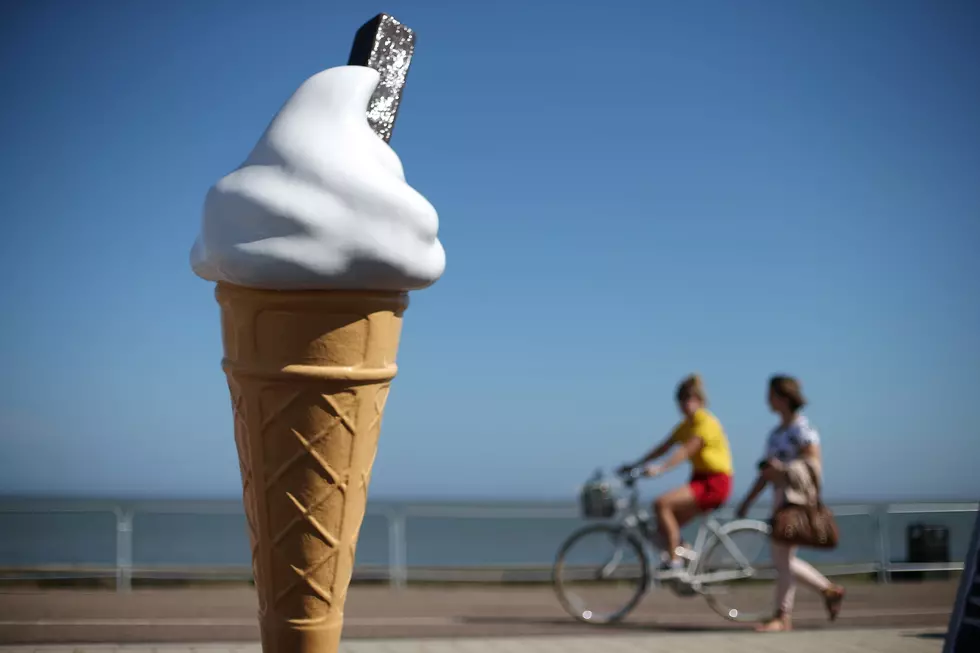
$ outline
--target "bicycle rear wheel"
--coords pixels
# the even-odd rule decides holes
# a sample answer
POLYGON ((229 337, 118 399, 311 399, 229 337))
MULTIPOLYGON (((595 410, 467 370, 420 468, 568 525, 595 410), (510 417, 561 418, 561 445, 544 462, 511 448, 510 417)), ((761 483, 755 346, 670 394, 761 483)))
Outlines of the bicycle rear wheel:
POLYGON ((584 528, 570 536, 559 550, 553 572, 553 583, 556 594, 563 608, 574 618, 583 622, 597 624, 615 623, 625 617, 641 600, 649 584, 648 562, 641 542, 634 532, 618 526, 598 525, 584 528))
POLYGON ((775 586, 777 576, 770 552, 770 527, 764 522, 744 520, 727 525, 706 545, 703 556, 698 565, 696 577, 703 583, 701 590, 712 609, 728 620, 739 622, 756 622, 772 616, 775 586))

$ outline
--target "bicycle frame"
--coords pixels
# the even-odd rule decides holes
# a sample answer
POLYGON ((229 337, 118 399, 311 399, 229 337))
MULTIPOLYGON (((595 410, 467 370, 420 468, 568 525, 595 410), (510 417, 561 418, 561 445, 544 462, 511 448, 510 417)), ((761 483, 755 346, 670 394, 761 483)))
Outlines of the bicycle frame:
POLYGON ((697 555, 696 559, 689 565, 690 583, 697 589, 709 584, 735 580, 749 577, 753 575, 751 562, 742 554, 741 550, 727 534, 731 531, 736 530, 753 520, 737 520, 723 525, 713 517, 709 516, 699 529, 698 536, 693 548, 697 555), (704 548, 708 541, 709 535, 717 538, 727 552, 732 557, 739 567, 739 571, 700 573, 700 569, 704 564, 704 548))
MULTIPOLYGON (((637 484, 639 476, 634 469, 628 474, 620 474, 624 490, 615 495, 614 514, 602 524, 586 526, 572 533, 560 547, 553 574, 554 584, 559 600, 570 615, 581 621, 593 623, 611 623, 622 619, 656 586, 664 587, 681 597, 702 596, 717 613, 734 622, 747 620, 742 612, 725 601, 726 583, 749 578, 761 578, 758 570, 734 540, 739 532, 767 539, 772 534, 768 524, 756 520, 742 519, 723 523, 711 514, 703 515, 693 544, 683 556, 686 560, 682 569, 663 569, 657 556, 665 547, 658 533, 656 516, 641 505, 637 484), (632 560, 639 556, 639 564, 631 562, 623 566, 625 573, 640 572, 634 579, 634 592, 619 609, 597 615, 566 587, 565 572, 573 573, 578 565, 566 565, 568 553, 583 538, 591 537, 595 532, 612 538, 613 551, 597 561, 599 565, 586 570, 584 581, 617 581, 616 573, 628 553, 632 560), (717 560, 714 556, 716 552, 721 554, 717 560)), ((758 616, 749 613, 749 618, 755 620, 758 616)))
MULTIPOLYGON (((728 536, 728 532, 736 530, 748 523, 757 523, 753 520, 735 520, 724 525, 708 513, 700 526, 695 541, 690 550, 695 557, 687 563, 688 581, 695 591, 701 592, 705 585, 747 578, 753 575, 752 564, 748 561, 734 541, 728 536), (710 537, 716 537, 738 566, 738 570, 703 573, 698 573, 704 563, 703 554, 710 537)), ((626 529, 639 534, 644 546, 644 552, 649 562, 654 546, 650 536, 656 537, 656 518, 640 506, 639 492, 636 486, 636 477, 623 480, 629 496, 620 500, 619 511, 614 519, 626 529)), ((619 563, 622 554, 618 550, 604 566, 604 571, 610 567, 615 568, 619 563)), ((654 568, 650 574, 651 580, 661 581, 664 573, 654 568)))

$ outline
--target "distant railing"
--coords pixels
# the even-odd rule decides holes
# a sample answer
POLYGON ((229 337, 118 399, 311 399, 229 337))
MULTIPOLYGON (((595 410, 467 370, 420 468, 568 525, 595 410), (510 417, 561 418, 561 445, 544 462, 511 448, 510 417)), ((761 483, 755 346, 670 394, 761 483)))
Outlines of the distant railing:
MULTIPOLYGON (((139 515, 241 515, 241 505, 233 502, 147 502, 139 503, 24 501, 0 501, 0 515, 36 515, 79 514, 111 516, 115 523, 115 559, 101 564, 21 564, 5 567, 0 560, 0 580, 74 579, 113 580, 118 591, 129 591, 134 580, 170 579, 183 581, 206 580, 251 580, 251 568, 240 565, 222 566, 136 565, 133 558, 134 518, 139 515)), ((527 520, 576 519, 579 515, 576 505, 515 505, 499 506, 411 504, 399 506, 368 507, 368 517, 384 518, 387 529, 387 565, 358 564, 353 579, 387 582, 400 588, 410 581, 466 582, 543 581, 550 577, 550 564, 525 564, 453 566, 409 565, 407 525, 414 519, 527 520)), ((939 563, 913 563, 892 561, 889 521, 900 515, 931 515, 957 513, 977 513, 980 503, 916 503, 841 505, 834 507, 835 516, 867 518, 874 536, 875 558, 844 564, 816 563, 827 575, 874 574, 880 582, 888 583, 893 573, 963 570, 962 560, 939 563)), ((731 518, 731 512, 722 510, 719 518, 731 518)), ((0 553, 3 549, 4 532, 0 530, 0 553)), ((761 508, 754 516, 763 516, 761 508)))

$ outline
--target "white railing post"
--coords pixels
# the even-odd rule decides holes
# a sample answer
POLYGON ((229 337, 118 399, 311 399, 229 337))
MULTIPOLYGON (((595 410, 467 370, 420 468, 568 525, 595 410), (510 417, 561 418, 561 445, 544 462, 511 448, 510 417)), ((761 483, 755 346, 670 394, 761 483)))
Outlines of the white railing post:
POLYGON ((133 524, 133 510, 118 506, 113 509, 116 516, 116 589, 120 592, 129 592, 132 588, 132 561, 133 542, 132 538, 133 524))
POLYGON ((404 511, 399 508, 393 508, 387 515, 389 543, 389 581, 392 587, 403 588, 407 582, 407 555, 406 532, 406 517, 404 511))
POLYGON ((875 521, 877 536, 878 576, 878 583, 888 583, 890 580, 890 570, 891 566, 890 553, 888 543, 888 514, 889 508, 886 504, 876 510, 875 521))

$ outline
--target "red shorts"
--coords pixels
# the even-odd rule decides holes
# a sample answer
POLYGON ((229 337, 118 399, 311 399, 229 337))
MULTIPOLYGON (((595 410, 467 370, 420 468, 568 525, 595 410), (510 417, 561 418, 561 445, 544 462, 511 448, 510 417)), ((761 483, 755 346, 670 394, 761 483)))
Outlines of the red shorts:
POLYGON ((704 512, 712 511, 723 505, 729 498, 732 486, 732 476, 724 473, 714 473, 702 474, 694 474, 690 482, 689 486, 699 509, 704 512))

